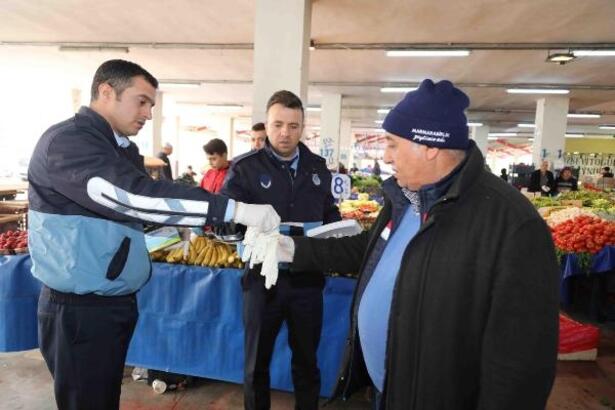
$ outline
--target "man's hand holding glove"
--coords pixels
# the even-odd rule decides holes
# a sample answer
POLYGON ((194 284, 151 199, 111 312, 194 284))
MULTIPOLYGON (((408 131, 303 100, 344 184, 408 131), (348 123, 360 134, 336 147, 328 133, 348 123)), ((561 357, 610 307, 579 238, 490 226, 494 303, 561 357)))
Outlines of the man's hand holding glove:
POLYGON ((261 275, 265 277, 265 287, 269 289, 276 284, 278 276, 278 263, 283 262, 291 263, 293 259, 295 249, 293 240, 289 237, 282 235, 277 231, 266 233, 262 233, 256 228, 249 227, 244 237, 244 250, 242 254, 242 260, 250 263, 250 268, 252 268, 257 264, 262 263, 261 271, 261 275))

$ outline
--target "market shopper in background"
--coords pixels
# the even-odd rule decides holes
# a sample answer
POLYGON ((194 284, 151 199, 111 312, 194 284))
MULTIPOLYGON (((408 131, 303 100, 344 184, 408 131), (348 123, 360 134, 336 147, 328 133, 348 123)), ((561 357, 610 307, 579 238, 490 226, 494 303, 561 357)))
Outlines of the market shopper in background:
POLYGON ((168 157, 173 153, 173 146, 168 142, 163 145, 161 152, 160 152, 155 156, 162 160, 165 164, 161 169, 160 179, 171 181, 173 180, 172 171, 170 161, 168 157))
POLYGON ((125 356, 138 316, 135 293, 150 279, 151 266, 143 235, 143 223, 195 226, 233 221, 271 231, 279 228, 279 217, 270 205, 248 205, 186 185, 151 179, 145 171, 143 160, 136 145, 126 137, 135 136, 151 117, 158 81, 138 64, 122 60, 111 60, 102 64, 95 73, 92 85, 90 106, 81 108, 75 116, 49 128, 37 142, 28 171, 30 208, 28 216, 29 248, 33 264, 31 273, 43 283, 38 309, 39 347, 53 377, 56 403, 60 409, 118 409, 125 356))
POLYGON ((223 140, 215 138, 209 141, 203 148, 207 156, 210 168, 204 175, 200 185, 204 189, 212 193, 218 193, 221 189, 231 163, 227 160, 228 153, 227 146, 223 140))
POLYGON ((502 168, 500 178, 506 182, 508 182, 509 175, 508 174, 506 168, 502 168))
MULTIPOLYGON (((247 270, 242 279, 243 293, 243 317, 245 330, 244 407, 250 410, 270 409, 270 382, 269 369, 276 338, 283 322, 287 323, 289 344, 292 351, 292 376, 297 410, 317 410, 321 383, 316 354, 322 328, 324 275, 317 269, 309 269, 289 274, 287 268, 280 267, 278 283, 269 290, 265 288, 265 280, 260 274, 260 265, 247 270)), ((290 91, 278 91, 268 100, 266 129, 268 138, 263 149, 250 152, 235 159, 221 193, 237 200, 273 205, 283 221, 294 223, 281 233, 301 235, 310 227, 337 221, 341 218, 330 191, 331 175, 323 158, 314 154, 300 141, 304 128, 304 111, 302 101, 290 91)))
POLYGON ((550 196, 555 194, 555 187, 554 174, 549 170, 550 162, 544 159, 541 163, 540 169, 536 170, 530 174, 530 182, 528 188, 528 192, 538 192, 545 196, 550 196))
POLYGON ((377 176, 377 177, 381 175, 381 170, 380 165, 377 159, 374 159, 374 163, 373 167, 371 171, 372 175, 377 176))
POLYGON ((613 178, 614 176, 615 175, 611 172, 610 167, 606 166, 602 169, 602 177, 607 178, 613 178))
POLYGON ((484 158, 475 143, 468 139, 467 121, 464 111, 469 106, 469 98, 450 82, 425 80, 416 91, 410 92, 388 114, 383 123, 386 141, 384 161, 393 168, 394 176, 383 183, 385 205, 371 230, 356 236, 338 239, 280 238, 277 253, 268 253, 264 266, 270 266, 271 255, 283 262, 290 262, 290 276, 295 271, 360 272, 352 305, 350 334, 334 396, 347 398, 365 385, 375 387, 374 408, 390 410, 438 409, 473 410, 543 410, 554 380, 558 338, 558 288, 559 270, 549 229, 532 205, 518 191, 484 168, 484 158))
POLYGON ((563 193, 571 191, 578 191, 578 184, 577 179, 572 176, 572 171, 570 167, 564 167, 561 171, 558 177, 555 182, 556 189, 556 193, 563 193))
POLYGON ((264 148, 267 137, 267 133, 265 128, 265 124, 261 122, 253 124, 251 131, 251 150, 259 150, 264 148))

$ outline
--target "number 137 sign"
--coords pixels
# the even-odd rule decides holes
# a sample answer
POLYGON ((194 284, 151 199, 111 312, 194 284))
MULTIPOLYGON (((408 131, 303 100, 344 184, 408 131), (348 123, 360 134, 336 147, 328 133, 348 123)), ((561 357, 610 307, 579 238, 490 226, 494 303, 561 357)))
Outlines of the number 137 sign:
POLYGON ((332 174, 331 186, 331 190, 332 194, 335 199, 346 199, 350 197, 351 191, 351 180, 348 175, 335 173, 336 174, 332 174))

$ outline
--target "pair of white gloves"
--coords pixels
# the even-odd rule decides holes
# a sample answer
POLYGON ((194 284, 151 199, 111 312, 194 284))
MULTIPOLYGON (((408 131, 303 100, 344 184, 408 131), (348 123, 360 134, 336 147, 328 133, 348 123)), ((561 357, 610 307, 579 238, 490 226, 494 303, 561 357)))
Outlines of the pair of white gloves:
POLYGON ((294 254, 294 243, 292 239, 279 233, 280 217, 271 205, 256 205, 237 202, 233 220, 248 227, 243 241, 244 247, 242 255, 242 260, 249 263, 251 268, 262 262, 261 275, 265 277, 265 287, 269 289, 276 284, 278 276, 278 262, 292 262, 294 254))
POLYGON ((251 269, 257 264, 262 263, 260 275, 265 277, 265 288, 269 289, 276 284, 278 277, 278 265, 281 261, 289 263, 293 261, 295 249, 294 242, 290 237, 280 234, 279 231, 262 232, 257 227, 248 227, 243 241, 244 247, 242 255, 242 260, 249 263, 251 269))

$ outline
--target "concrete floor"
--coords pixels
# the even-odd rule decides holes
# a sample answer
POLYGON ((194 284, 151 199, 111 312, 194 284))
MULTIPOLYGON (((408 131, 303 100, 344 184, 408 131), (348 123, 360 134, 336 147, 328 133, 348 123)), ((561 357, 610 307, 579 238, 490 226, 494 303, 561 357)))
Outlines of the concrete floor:
MULTIPOLYGON (((598 360, 594 362, 559 362, 556 381, 546 410, 615 410, 615 327, 603 326, 598 360)), ((122 390, 121 410, 156 410, 161 409, 188 410, 235 410, 243 409, 242 389, 240 385, 204 380, 182 391, 169 392, 158 396, 145 382, 134 382, 130 376, 131 368, 127 367, 122 390)), ((52 410, 56 408, 53 396, 52 380, 38 350, 16 353, 0 353, 0 410, 52 410)), ((355 409, 357 410, 370 409, 370 405, 363 394, 357 394, 349 402, 338 402, 325 408, 329 410, 355 409)), ((293 398, 291 394, 275 391, 272 395, 272 410, 293 409, 293 398)))

